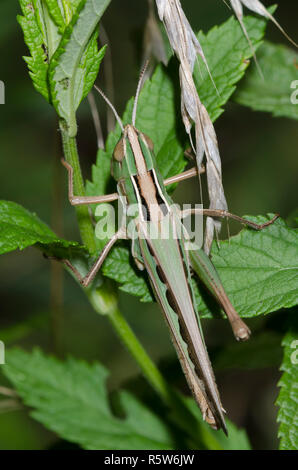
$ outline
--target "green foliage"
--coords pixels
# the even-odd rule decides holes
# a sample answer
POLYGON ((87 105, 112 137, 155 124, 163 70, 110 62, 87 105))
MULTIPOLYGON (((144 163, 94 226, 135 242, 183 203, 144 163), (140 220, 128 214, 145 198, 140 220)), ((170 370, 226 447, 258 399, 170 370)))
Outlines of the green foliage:
MULTIPOLYGON (((7 364, 3 368, 6 377, 11 381, 26 405, 32 408, 32 416, 63 438, 76 443, 87 449, 173 449, 178 447, 172 429, 131 394, 121 391, 117 393, 116 407, 117 413, 113 413, 106 388, 107 370, 99 364, 90 365, 70 358, 63 363, 36 350, 32 354, 17 350, 7 352, 7 364)), ((96 26, 111 0, 19 0, 23 15, 18 17, 31 57, 25 57, 34 86, 55 108, 67 131, 69 139, 77 134, 76 109, 92 88, 105 52, 105 47, 98 51, 96 26)), ((230 298, 237 311, 244 317, 252 317, 297 305, 297 230, 288 227, 282 219, 278 221, 260 233, 246 228, 233 238, 213 245, 212 258, 230 298)), ((176 107, 179 95, 176 64, 173 58, 168 69, 158 66, 151 80, 147 81, 140 95, 136 126, 151 137, 154 143, 158 166, 164 178, 182 172, 186 164, 184 153, 186 142, 185 134, 177 120, 180 110, 176 107)), ((207 59, 217 90, 216 92, 205 67, 199 58, 193 73, 200 97, 214 122, 220 116, 249 64, 252 52, 236 19, 231 17, 226 23, 212 29, 206 36, 200 32, 198 37, 207 59)), ((255 109, 298 119, 297 107, 289 101, 293 91, 292 84, 297 77, 297 55, 288 48, 265 43, 258 53, 258 58, 265 77, 263 82, 253 66, 234 98, 240 103, 255 109)), ((34 245, 48 255, 75 259, 85 273, 89 260, 86 250, 76 243, 58 238, 38 217, 15 203, 0 200, 0 254, 34 245)), ((283 376, 280 382, 281 390, 278 400, 281 444, 281 449, 297 449, 297 368, 293 360, 293 342, 297 340, 297 331, 291 328, 284 341, 285 354, 282 366, 283 376)), ((143 301, 153 301, 146 275, 138 271, 132 260, 128 246, 123 244, 113 249, 103 267, 103 274, 119 283, 121 289, 139 297, 143 301)), ((221 369, 230 366, 253 367, 273 365, 279 360, 278 335, 262 335, 254 342, 243 345, 241 350, 233 346, 217 359, 216 363, 221 369), (261 363, 258 355, 264 350, 261 363)), ((251 449, 246 433, 237 429, 232 423, 228 423, 229 439, 211 429, 203 422, 194 400, 183 398, 185 405, 195 419, 192 441, 198 443, 197 430, 206 449, 251 449)), ((87 183, 87 194, 92 195, 106 194, 111 187, 110 164, 113 149, 120 136, 120 129, 118 125, 108 137, 105 150, 99 150, 96 163, 92 169, 92 182, 87 183)), ((99 275, 98 283, 86 293, 95 310, 108 312, 111 319, 117 307, 113 288, 103 283, 99 275)), ((201 316, 210 318, 221 311, 200 285, 194 282, 196 299, 201 316)), ((259 17, 246 17, 244 23, 255 50, 260 46, 267 21, 259 17)), ((20 338, 30 330, 29 324, 8 332, 8 338, 20 338)), ((124 123, 131 122, 133 98, 127 104, 123 119, 124 123)), ((265 217, 254 217, 254 221, 261 223, 265 221, 265 217)), ((177 410, 171 409, 173 417, 177 410)))
POLYGON ((292 315, 290 328, 284 339, 282 344, 284 348, 284 358, 281 366, 281 370, 283 373, 282 377, 278 384, 281 388, 277 403, 279 407, 278 420, 280 424, 279 430, 280 444, 280 450, 298 450, 298 409, 297 405, 298 401, 298 344, 298 332, 297 311, 292 315))
MULTIPOLYGON (((122 390, 118 391, 113 401, 119 415, 112 413, 106 386, 108 371, 99 363, 90 364, 70 358, 62 362, 53 357, 47 356, 37 348, 31 353, 18 349, 12 349, 6 353, 6 364, 3 369, 4 374, 10 381, 26 405, 32 408, 31 416, 66 440, 77 443, 86 449, 109 449, 118 450, 134 449, 166 450, 178 448, 176 440, 178 435, 176 430, 176 437, 171 428, 146 406, 136 399, 132 394, 122 390)), ((204 442, 201 446, 212 449, 228 449, 250 450, 250 445, 245 431, 237 429, 231 422, 227 422, 229 438, 211 429, 203 420, 196 404, 193 399, 187 398, 184 401, 194 420, 193 438, 196 442, 199 432, 204 442)))
POLYGON ((40 220, 37 216, 16 203, 7 201, 0 201, 0 255, 17 249, 22 250, 30 246, 36 245, 49 255, 66 257, 71 256, 77 253, 85 254, 84 248, 79 246, 78 243, 61 239, 56 236, 47 225, 40 220))
POLYGON ((66 21, 64 18, 62 11, 63 6, 62 8, 61 0, 45 0, 46 5, 49 12, 50 16, 55 24, 59 27, 59 34, 63 34, 64 31, 66 26, 66 21))
MULTIPOLYGON (((214 91, 214 88, 205 66, 201 60, 195 70, 195 80, 201 101, 204 103, 212 120, 215 121, 224 111, 223 107, 234 92, 238 81, 243 77, 252 57, 251 49, 236 18, 231 17, 221 25, 213 27, 206 35, 201 32, 197 35, 203 49, 209 66, 212 77, 216 85, 218 92, 214 91)), ((244 23, 246 27, 254 49, 257 50, 261 43, 267 23, 265 19, 255 16, 248 16, 244 18, 244 23)))
POLYGON ((298 120, 298 105, 290 101, 292 96, 297 99, 297 92, 295 96, 295 89, 297 89, 297 72, 298 56, 297 52, 286 46, 273 44, 266 41, 258 51, 258 59, 264 78, 261 77, 260 74, 255 66, 249 71, 244 81, 240 86, 235 95, 235 100, 239 103, 255 110, 271 112, 275 116, 283 116, 298 120))
POLYGON ((74 137, 77 133, 77 129, 75 113, 82 99, 89 91, 93 84, 98 72, 99 66, 104 54, 104 48, 93 56, 97 48, 96 44, 93 36, 89 44, 90 39, 104 11, 110 2, 110 0, 86 0, 81 2, 75 13, 73 15, 70 23, 66 28, 58 48, 51 61, 49 69, 49 79, 53 103, 59 116, 66 121, 68 132, 70 137, 74 137), (87 72, 89 72, 89 76, 87 80, 87 72))
POLYGON ((24 39, 29 49, 31 56, 29 57, 24 57, 24 59, 28 65, 31 77, 34 85, 38 92, 40 92, 49 102, 49 91, 47 83, 48 63, 48 59, 45 50, 43 49, 44 39, 36 18, 33 4, 31 0, 20 0, 20 5, 24 16, 18 16, 17 18, 22 28, 24 35, 24 39))
MULTIPOLYGON (((245 229, 228 241, 222 241, 219 248, 213 243, 212 260, 218 271, 224 286, 235 308, 242 317, 251 317, 276 311, 282 308, 289 308, 297 304, 298 300, 297 278, 298 266, 298 254, 297 250, 298 236, 297 230, 290 228, 282 219, 278 219, 275 223, 259 232, 251 229, 245 229)), ((199 311, 205 316, 210 316, 210 311, 201 297, 198 303, 199 311)), ((258 217, 248 217, 251 221, 261 224, 269 219, 259 215, 258 217)))
MULTIPOLYGON (((55 20, 57 17, 57 9, 60 10, 60 8, 56 2, 56 7, 52 1, 46 2, 42 2, 42 0, 32 0, 32 8, 34 12, 34 18, 37 23, 38 27, 43 38, 42 48, 46 54, 47 58, 47 65, 50 63, 51 59, 59 44, 61 37, 61 28, 59 28, 59 21, 57 25, 55 20)), ((46 80, 45 86, 49 87, 48 86, 48 76, 46 80)), ((63 30, 65 26, 63 17, 61 15, 63 23, 63 30)))
POLYGON ((80 103, 87 95, 91 89, 97 76, 100 64, 105 52, 105 47, 98 51, 97 39, 98 33, 95 29, 102 15, 109 4, 111 0, 81 0, 80 2, 58 1, 47 0, 43 5, 39 0, 19 0, 24 16, 19 16, 18 20, 23 29, 25 41, 30 51, 31 57, 25 57, 35 87, 47 100, 53 104, 60 118, 65 120, 70 136, 75 136, 77 131, 75 113, 80 103))
POLYGON ((125 247, 117 247, 112 250, 103 267, 103 274, 108 277, 114 280, 120 284, 120 289, 130 294, 140 297, 140 300, 144 302, 153 301, 153 297, 150 292, 147 278, 143 274, 142 272, 137 269, 131 257, 129 250, 125 247))
POLYGON ((91 90, 97 77, 99 70, 99 68, 105 54, 106 46, 102 47, 98 52, 97 42, 98 32, 95 32, 92 37, 89 43, 80 63, 79 68, 82 72, 81 78, 83 85, 83 89, 82 96, 77 98, 77 106, 79 106, 80 102, 86 97, 91 90))
POLYGON ((45 356, 40 350, 34 350, 31 354, 17 349, 9 351, 6 356, 7 363, 3 368, 3 372, 12 383, 25 403, 32 408, 31 415, 50 429, 65 439, 79 444, 86 449, 134 449, 172 449, 174 444, 170 431, 157 416, 129 393, 121 390, 118 394, 122 413, 125 417, 117 417, 112 413, 106 388, 106 381, 109 373, 103 366, 97 363, 90 365, 82 361, 71 359, 61 362, 54 358, 45 356))

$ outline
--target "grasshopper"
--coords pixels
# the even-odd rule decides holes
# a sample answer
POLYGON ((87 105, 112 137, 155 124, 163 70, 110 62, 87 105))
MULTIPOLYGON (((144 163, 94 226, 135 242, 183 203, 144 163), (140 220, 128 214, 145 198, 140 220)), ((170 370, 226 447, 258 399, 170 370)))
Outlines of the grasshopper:
MULTIPOLYGON (((132 254, 138 267, 147 271, 155 297, 161 308, 170 331, 171 337, 188 384, 206 422, 216 429, 221 429, 227 433, 223 409, 211 364, 209 359, 191 284, 192 269, 199 276, 224 310, 231 324, 234 334, 239 341, 249 339, 250 331, 235 310, 225 292, 218 274, 210 259, 201 248, 190 252, 185 248, 189 237, 183 228, 182 219, 187 215, 187 211, 179 211, 165 189, 169 185, 196 176, 200 170, 194 168, 164 180, 156 165, 153 141, 135 126, 137 105, 143 74, 142 74, 137 88, 132 117, 132 123, 124 126, 115 109, 101 90, 96 87, 113 111, 122 131, 122 135, 113 152, 112 173, 117 183, 117 193, 89 197, 73 195, 73 169, 66 161, 62 161, 68 172, 68 194, 70 202, 73 206, 106 203, 121 199, 127 214, 133 205, 137 208, 137 213, 128 217, 134 230, 127 230, 127 225, 121 226, 104 247, 97 260, 84 278, 68 260, 62 260, 74 273, 82 285, 86 287, 92 282, 114 244, 121 238, 132 239, 132 254), (151 237, 152 232, 159 234, 163 232, 167 223, 167 239, 159 236, 151 237)), ((203 215, 219 217, 231 217, 255 229, 260 230, 272 223, 278 216, 263 225, 258 225, 222 210, 200 209, 203 215)), ((188 213, 197 211, 192 209, 188 213)))

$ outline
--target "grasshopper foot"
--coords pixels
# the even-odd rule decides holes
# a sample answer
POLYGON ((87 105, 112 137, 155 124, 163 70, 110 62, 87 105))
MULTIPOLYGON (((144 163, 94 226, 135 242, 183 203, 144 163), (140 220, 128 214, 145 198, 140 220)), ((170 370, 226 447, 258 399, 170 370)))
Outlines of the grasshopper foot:
POLYGON ((234 333, 234 335, 237 341, 246 341, 250 338, 251 332, 251 331, 241 318, 238 318, 233 321, 232 321, 231 325, 234 333))

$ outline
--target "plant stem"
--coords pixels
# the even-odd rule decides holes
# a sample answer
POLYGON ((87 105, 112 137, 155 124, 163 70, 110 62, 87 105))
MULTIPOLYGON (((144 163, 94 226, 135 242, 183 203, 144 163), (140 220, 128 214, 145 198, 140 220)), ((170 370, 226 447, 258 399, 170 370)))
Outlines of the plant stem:
POLYGON ((143 347, 126 321, 124 317, 117 307, 108 317, 117 333, 127 348, 138 364, 145 377, 166 404, 169 404, 170 393, 168 384, 164 379, 162 375, 143 347))
MULTIPOLYGON (((63 148, 65 159, 69 162, 73 169, 74 194, 82 196, 85 196, 85 189, 80 166, 78 154, 76 141, 75 137, 70 137, 64 127, 64 123, 60 121, 60 126, 62 137, 63 148)), ((87 206, 78 206, 76 210, 79 228, 83 244, 87 247, 90 253, 94 253, 96 250, 94 235, 94 230, 90 218, 87 206)))
MULTIPOLYGON (((64 315, 63 308, 63 294, 64 272, 62 263, 58 263, 55 261, 51 261, 50 280, 50 309, 52 336, 52 343, 53 349, 57 356, 62 357, 62 342, 63 320, 64 315)), ((54 146, 53 153, 54 157, 53 166, 52 199, 51 209, 52 219, 52 223, 51 224, 55 233, 62 237, 63 237, 63 190, 62 177, 65 177, 64 172, 62 173, 60 141, 60 137, 56 131, 58 120, 55 120, 54 146)))

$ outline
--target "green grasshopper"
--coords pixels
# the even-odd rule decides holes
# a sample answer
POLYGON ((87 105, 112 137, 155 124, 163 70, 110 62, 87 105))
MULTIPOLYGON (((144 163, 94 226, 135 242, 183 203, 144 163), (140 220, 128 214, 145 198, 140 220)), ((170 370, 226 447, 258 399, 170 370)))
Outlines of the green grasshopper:
MULTIPOLYGON (((141 75, 135 99, 132 117, 132 124, 128 124, 124 127, 116 111, 100 89, 97 89, 112 108, 122 131, 122 135, 114 150, 112 164, 112 173, 117 182, 118 193, 92 197, 81 197, 73 194, 73 169, 66 161, 62 161, 68 172, 68 180, 69 200, 72 205, 95 204, 111 202, 120 199, 128 215, 132 206, 137 208, 136 213, 127 217, 133 230, 127 230, 127 225, 121 226, 108 242, 95 263, 84 278, 68 260, 62 260, 74 273, 84 287, 88 286, 93 280, 115 242, 121 238, 132 239, 132 254, 138 267, 147 271, 153 291, 168 324, 172 340, 189 386, 206 422, 216 429, 222 428, 227 434, 223 409, 204 340, 191 282, 192 268, 218 301, 226 313, 237 340, 247 340, 250 335, 250 330, 240 318, 227 296, 214 266, 202 249, 187 251, 186 244, 189 240, 182 223, 182 218, 197 210, 180 211, 167 193, 166 186, 198 175, 196 167, 164 181, 156 165, 153 143, 150 138, 135 127, 137 104, 143 75, 141 75), (167 229, 167 239, 160 236, 167 229), (152 238, 152 233, 158 234, 152 238)), ((219 217, 231 217, 255 229, 260 230, 272 223, 278 216, 261 226, 221 210, 200 209, 203 215, 219 217)))

